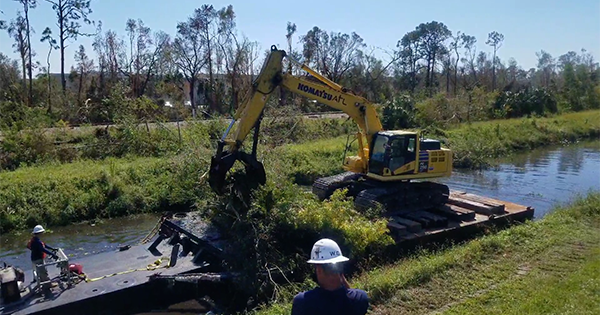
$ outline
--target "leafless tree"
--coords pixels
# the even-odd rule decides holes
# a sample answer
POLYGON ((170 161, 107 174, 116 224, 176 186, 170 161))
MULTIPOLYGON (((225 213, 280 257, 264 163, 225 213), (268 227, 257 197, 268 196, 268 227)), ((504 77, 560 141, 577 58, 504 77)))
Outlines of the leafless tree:
POLYGON ((27 25, 24 17, 19 12, 15 20, 12 21, 8 27, 7 30, 9 34, 14 40, 14 42, 12 46, 19 55, 21 60, 22 72, 22 93, 21 97, 24 103, 27 99, 27 57, 29 54, 30 47, 27 41, 27 25))
POLYGON ((207 43, 204 38, 203 20, 202 11, 198 8, 194 13, 187 21, 178 23, 177 28, 177 33, 173 45, 174 61, 183 75, 189 86, 189 96, 192 108, 192 116, 196 118, 196 85, 198 81, 198 75, 207 62, 204 54, 207 43))
POLYGON ((328 78, 336 82, 340 82, 344 76, 353 66, 357 64, 362 53, 361 50, 366 46, 360 36, 356 33, 348 34, 331 32, 330 34, 316 27, 308 31, 306 35, 302 36, 301 40, 303 44, 303 55, 307 64, 312 65, 319 71, 328 78))
POLYGON ((52 51, 58 49, 57 41, 52 37, 52 32, 50 28, 46 27, 42 34, 41 42, 47 42, 49 46, 47 57, 47 73, 48 89, 47 93, 48 93, 47 99, 48 105, 47 112, 48 114, 52 113, 52 80, 50 72, 51 65, 50 64, 50 58, 52 51))
POLYGON ((83 45, 80 45, 78 50, 75 55, 76 67, 77 75, 79 80, 78 85, 77 101, 79 106, 83 106, 83 101, 82 94, 87 88, 88 74, 93 70, 94 66, 94 62, 88 56, 83 45))
POLYGON ((61 80, 63 95, 66 96, 65 56, 65 48, 66 50, 68 40, 76 40, 78 36, 93 36, 93 34, 80 32, 81 26, 80 20, 87 24, 94 24, 87 16, 93 12, 90 5, 91 0, 46 0, 46 2, 50 3, 56 14, 58 33, 58 40, 61 56, 61 80))
POLYGON ((27 47, 29 47, 28 52, 27 70, 29 83, 28 104, 32 107, 33 99, 33 88, 32 69, 33 65, 32 56, 33 53, 31 47, 31 34, 33 33, 33 29, 30 27, 29 12, 30 9, 34 9, 37 5, 37 0, 13 0, 20 3, 23 7, 24 17, 26 25, 26 29, 27 47))
POLYGON ((492 32, 488 34, 488 39, 485 44, 492 46, 493 47, 492 70, 492 89, 495 90, 496 88, 496 55, 498 50, 502 45, 504 39, 504 35, 499 33, 495 31, 492 32))

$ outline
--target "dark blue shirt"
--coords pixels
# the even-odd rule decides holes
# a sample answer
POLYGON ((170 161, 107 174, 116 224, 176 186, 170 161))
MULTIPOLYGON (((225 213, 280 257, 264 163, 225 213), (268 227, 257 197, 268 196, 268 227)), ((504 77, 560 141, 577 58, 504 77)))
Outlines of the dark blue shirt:
POLYGON ((45 248, 55 249, 49 245, 45 245, 39 238, 34 236, 30 241, 30 243, 28 247, 31 249, 31 259, 32 261, 39 260, 43 258, 43 253, 45 253, 49 255, 54 257, 56 255, 45 248))
POLYGON ((334 291, 329 291, 318 287, 312 290, 300 293, 296 295, 293 301, 292 311, 291 315, 318 315, 322 314, 333 315, 337 314, 352 315, 362 315, 366 314, 369 304, 368 298, 365 291, 357 289, 348 289, 343 287, 334 291))

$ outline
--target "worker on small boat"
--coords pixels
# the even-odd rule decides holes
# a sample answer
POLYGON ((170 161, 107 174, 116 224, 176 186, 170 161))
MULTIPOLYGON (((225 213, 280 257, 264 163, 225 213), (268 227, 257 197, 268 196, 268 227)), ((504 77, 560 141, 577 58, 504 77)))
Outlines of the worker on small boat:
POLYGON ((42 290, 46 296, 50 293, 51 284, 49 282, 48 271, 44 265, 46 256, 47 254, 55 259, 59 259, 55 252, 57 249, 50 246, 41 241, 40 237, 45 231, 42 225, 36 225, 32 232, 33 236, 28 243, 27 246, 31 251, 31 259, 33 267, 39 278, 41 283, 48 282, 42 286, 42 290))
POLYGON ((343 273, 343 263, 349 260, 348 258, 343 256, 340 248, 336 242, 330 239, 325 238, 320 240, 315 243, 311 251, 311 259, 307 262, 314 265, 317 279, 319 286, 309 291, 300 293, 294 297, 291 315, 318 315, 322 314, 333 315, 337 314, 352 315, 366 315, 369 305, 368 297, 365 291, 358 289, 351 289, 343 273))

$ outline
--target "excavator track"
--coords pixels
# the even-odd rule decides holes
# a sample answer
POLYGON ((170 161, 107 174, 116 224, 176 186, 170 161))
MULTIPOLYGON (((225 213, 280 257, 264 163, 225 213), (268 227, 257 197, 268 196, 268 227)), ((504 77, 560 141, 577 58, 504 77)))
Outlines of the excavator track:
POLYGON ((333 194, 335 190, 340 189, 347 188, 352 185, 356 183, 363 175, 352 172, 345 172, 333 176, 325 177, 317 179, 313 184, 312 191, 321 201, 329 198, 333 194))
POLYGON ((327 199, 338 189, 348 188, 348 195, 355 198, 354 203, 356 209, 360 211, 367 211, 374 208, 383 207, 387 213, 392 213, 416 211, 429 209, 444 204, 448 200, 449 194, 449 190, 448 186, 441 184, 427 181, 413 182, 383 182, 367 179, 363 179, 364 175, 351 172, 346 172, 337 175, 321 178, 315 181, 312 188, 313 193, 321 200, 327 199))
POLYGON ((443 204, 448 200, 449 192, 449 188, 445 185, 437 183, 424 181, 425 182, 408 182, 386 183, 373 182, 373 187, 361 190, 355 197, 354 203, 357 210, 362 211, 367 211, 373 208, 379 207, 383 207, 387 213, 397 213, 424 210, 430 209, 443 204))

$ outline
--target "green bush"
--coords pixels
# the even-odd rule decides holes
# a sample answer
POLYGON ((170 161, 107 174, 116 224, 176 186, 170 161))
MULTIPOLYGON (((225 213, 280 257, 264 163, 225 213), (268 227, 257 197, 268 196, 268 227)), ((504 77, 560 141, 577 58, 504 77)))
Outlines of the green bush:
POLYGON ((414 101, 410 95, 399 95, 390 102, 383 105, 381 112, 381 119, 384 130, 392 130, 414 127, 416 120, 414 109, 415 105, 414 101))
POLYGON ((534 114, 539 116, 548 113, 552 114, 557 112, 558 110, 557 100, 553 94, 544 88, 535 88, 533 89, 526 89, 516 92, 507 91, 498 95, 493 110, 497 112, 502 112, 507 114, 502 118, 513 118, 532 115, 534 114))

